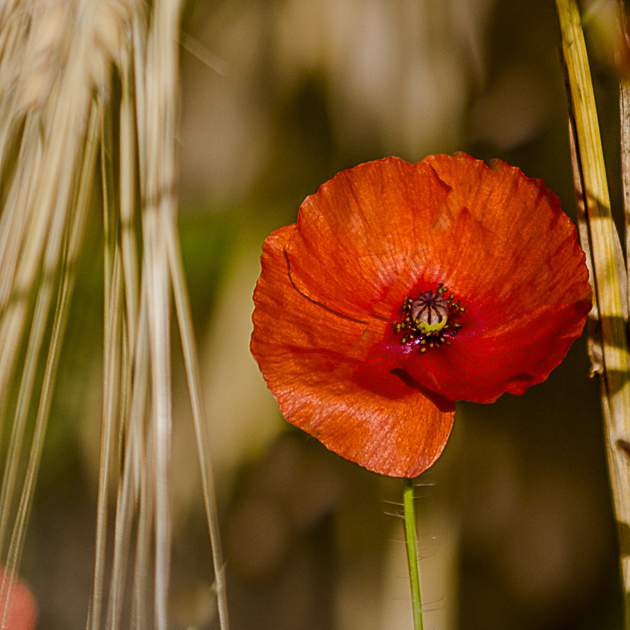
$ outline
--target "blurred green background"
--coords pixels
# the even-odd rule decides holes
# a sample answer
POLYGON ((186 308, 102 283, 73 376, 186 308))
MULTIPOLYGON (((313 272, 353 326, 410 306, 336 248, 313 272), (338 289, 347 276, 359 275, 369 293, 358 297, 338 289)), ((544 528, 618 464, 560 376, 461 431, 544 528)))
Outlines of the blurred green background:
MULTIPOLYGON (((181 50, 180 231, 202 364, 205 400, 211 426, 233 630, 408 630, 412 625, 401 521, 397 518, 402 482, 381 478, 341 459, 282 421, 249 353, 252 301, 262 242, 273 229, 295 221, 300 202, 341 169, 391 154, 416 162, 428 154, 464 151, 481 159, 501 158, 555 190, 568 214, 575 218, 564 87, 559 61, 557 20, 552 0, 198 0, 185 9, 181 50)), ((426 628, 434 630, 575 630, 621 628, 622 618, 615 532, 607 483, 598 381, 590 379, 584 337, 550 378, 521 397, 505 395, 493 406, 459 405, 455 429, 442 459, 420 479, 418 506, 426 628)), ((102 375, 102 230, 98 215, 92 219, 81 267, 22 569, 40 604, 40 629, 85 628, 92 578, 102 375)), ((174 534, 172 628, 217 628, 208 537, 178 339, 174 332, 175 431, 173 441, 174 534)), ((593 41, 593 67, 614 206, 619 211, 617 79, 605 56, 606 28, 593 41)))

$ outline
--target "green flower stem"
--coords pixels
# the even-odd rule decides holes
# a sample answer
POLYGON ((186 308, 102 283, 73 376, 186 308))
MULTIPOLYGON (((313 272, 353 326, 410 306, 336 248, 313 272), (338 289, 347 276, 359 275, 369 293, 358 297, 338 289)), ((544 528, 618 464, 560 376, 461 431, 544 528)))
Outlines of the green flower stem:
POLYGON ((409 570, 412 602, 414 625, 415 630, 423 630, 422 615, 422 603, 420 589, 420 579, 418 566, 414 494, 414 480, 406 478, 404 480, 403 500, 404 510, 405 533, 409 570))

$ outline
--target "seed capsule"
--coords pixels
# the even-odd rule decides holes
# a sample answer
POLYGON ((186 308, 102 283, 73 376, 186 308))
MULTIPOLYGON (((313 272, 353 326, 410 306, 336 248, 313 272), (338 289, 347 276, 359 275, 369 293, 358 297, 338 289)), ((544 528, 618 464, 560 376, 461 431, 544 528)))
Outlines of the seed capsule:
POLYGON ((449 305, 447 300, 439 292, 427 291, 420 294, 417 298, 413 300, 411 307, 411 314, 415 324, 424 332, 440 331, 446 325, 448 318, 449 305))

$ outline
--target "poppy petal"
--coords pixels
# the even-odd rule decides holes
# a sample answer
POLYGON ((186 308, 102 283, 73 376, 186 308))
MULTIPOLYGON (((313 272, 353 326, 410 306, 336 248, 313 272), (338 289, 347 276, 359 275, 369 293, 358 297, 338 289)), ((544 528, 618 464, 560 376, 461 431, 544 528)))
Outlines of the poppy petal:
POLYGON ((417 358, 406 357, 405 368, 422 384, 456 400, 492 402, 505 391, 520 395, 530 386, 546 379, 550 371, 559 364, 575 339, 580 335, 592 302, 592 292, 583 253, 578 245, 575 227, 561 210, 558 199, 540 181, 527 178, 517 169, 496 160, 490 170, 484 163, 462 155, 457 157, 433 156, 425 160, 452 189, 449 201, 454 209, 461 208, 457 228, 451 236, 459 245, 457 249, 444 245, 440 247, 445 275, 441 278, 469 310, 462 319, 462 333, 448 348, 417 358))
POLYGON ((429 258, 433 253, 426 242, 426 233, 434 226, 450 222, 445 205, 450 189, 438 177, 431 167, 423 163, 411 164, 392 157, 375 162, 369 162, 339 173, 330 181, 322 185, 315 195, 307 197, 300 208, 296 233, 287 246, 286 251, 291 267, 292 280, 301 291, 316 300, 352 317, 364 318, 367 313, 389 320, 393 309, 398 309, 409 291, 410 275, 409 261, 414 257, 429 258))
POLYGON ((544 380, 565 355, 573 340, 579 336, 592 299, 587 271, 574 226, 560 208, 558 199, 538 180, 526 178, 520 170, 495 160, 492 170, 482 162, 461 154, 457 156, 432 156, 413 166, 395 157, 364 164, 336 176, 302 204, 297 228, 285 248, 292 282, 304 295, 348 317, 393 322, 406 298, 444 283, 468 310, 462 318, 463 330, 453 345, 425 355, 401 353, 385 332, 381 357, 389 356, 390 368, 403 368, 419 383, 452 400, 492 402, 504 392, 523 393, 527 387, 544 380))
POLYGON ((375 472, 397 477, 413 477, 425 470, 439 457, 449 436, 454 417, 454 404, 437 399, 434 403, 419 391, 421 387, 403 373, 366 369, 364 363, 370 344, 365 342, 379 326, 371 330, 368 323, 342 316, 301 293, 291 281, 285 249, 295 231, 294 225, 276 231, 265 241, 262 260, 263 270, 255 291, 254 332, 252 336, 251 349, 284 417, 290 422, 314 436, 334 452, 375 472))

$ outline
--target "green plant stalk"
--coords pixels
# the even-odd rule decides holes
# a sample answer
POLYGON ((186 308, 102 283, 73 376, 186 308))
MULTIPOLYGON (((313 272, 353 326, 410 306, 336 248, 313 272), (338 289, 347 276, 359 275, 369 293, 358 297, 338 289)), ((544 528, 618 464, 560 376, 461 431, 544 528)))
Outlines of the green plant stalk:
POLYGON ((403 500, 404 514, 405 534, 410 580, 414 627, 415 630, 423 630, 422 613, 422 605, 420 587, 420 579, 418 565, 416 528, 414 494, 414 480, 406 478, 404 480, 403 500))
POLYGON ((610 478, 619 534, 620 552, 625 594, 626 629, 630 630, 630 557, 629 553, 630 529, 630 374, 626 331, 628 306, 624 299, 627 273, 620 252, 619 238, 612 219, 598 120, 586 48, 576 0, 556 0, 562 36, 562 48, 567 71, 577 147, 579 174, 582 184, 584 203, 588 225, 593 262, 595 291, 601 327, 601 365, 597 366, 596 372, 602 375, 604 417, 610 478))

